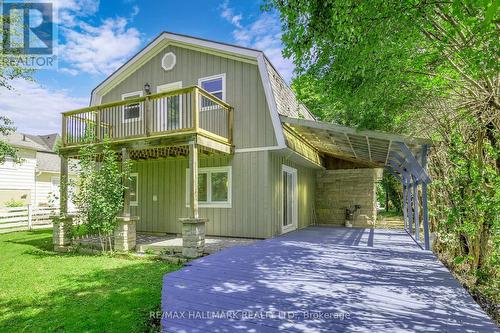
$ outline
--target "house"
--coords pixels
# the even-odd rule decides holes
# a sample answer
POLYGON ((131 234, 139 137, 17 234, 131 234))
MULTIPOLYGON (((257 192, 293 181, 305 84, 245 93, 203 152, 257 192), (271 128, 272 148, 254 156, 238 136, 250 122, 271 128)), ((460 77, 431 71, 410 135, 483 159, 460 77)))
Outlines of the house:
POLYGON ((60 138, 58 134, 38 135, 33 135, 15 132, 1 138, 16 148, 17 148, 21 163, 16 163, 12 158, 8 158, 0 167, 0 206, 6 206, 8 202, 20 204, 39 206, 49 206, 50 203, 54 204, 59 194, 59 185, 60 159, 55 150, 56 143, 60 138))
POLYGON ((129 187, 125 200, 124 216, 137 216, 137 232, 181 234, 183 228, 179 218, 207 218, 206 234, 221 236, 267 238, 314 224, 344 225, 347 216, 354 226, 372 226, 376 218, 376 185, 382 168, 392 161, 391 154, 400 154, 408 148, 415 158, 422 158, 422 149, 429 141, 373 131, 362 131, 319 121, 299 102, 292 91, 262 51, 168 32, 163 32, 92 91, 90 107, 63 113, 62 144, 63 163, 78 155, 78 150, 86 141, 86 136, 91 131, 97 144, 107 136, 122 158, 134 160, 129 187))

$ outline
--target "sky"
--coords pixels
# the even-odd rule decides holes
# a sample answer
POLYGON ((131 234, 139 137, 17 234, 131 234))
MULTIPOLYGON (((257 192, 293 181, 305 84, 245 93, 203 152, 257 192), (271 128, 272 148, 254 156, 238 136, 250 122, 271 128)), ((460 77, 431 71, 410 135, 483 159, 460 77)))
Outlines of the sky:
POLYGON ((34 74, 33 81, 17 79, 11 83, 13 91, 0 87, 0 115, 6 116, 13 120, 19 132, 34 134, 46 134, 60 131, 61 112, 88 106, 91 90, 109 75, 163 31, 185 34, 262 50, 285 79, 289 82, 293 74, 293 65, 291 61, 282 57, 281 27, 276 13, 262 12, 260 8, 263 0, 225 0, 221 1, 207 0, 176 1, 168 0, 53 0, 56 20, 58 27, 58 44, 57 51, 59 62, 58 69, 41 69, 34 74))

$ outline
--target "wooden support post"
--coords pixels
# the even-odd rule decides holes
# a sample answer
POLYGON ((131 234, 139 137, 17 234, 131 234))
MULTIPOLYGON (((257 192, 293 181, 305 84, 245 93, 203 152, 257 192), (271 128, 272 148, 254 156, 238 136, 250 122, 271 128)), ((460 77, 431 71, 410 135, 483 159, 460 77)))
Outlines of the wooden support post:
POLYGON ((65 156, 61 156, 60 171, 60 215, 63 216, 63 217, 67 215, 68 211, 68 158, 65 156))
POLYGON ((232 144, 233 140, 233 124, 234 110, 231 106, 229 109, 228 107, 228 139, 231 144, 232 144))
POLYGON ((102 140, 101 121, 101 113, 100 109, 97 109, 96 112, 96 140, 99 144, 102 140))
POLYGON ((193 141, 189 143, 189 159, 190 181, 190 202, 191 218, 197 219, 199 218, 198 207, 198 151, 197 142, 193 141))
POLYGON ((192 95, 193 101, 192 100, 193 106, 193 127, 197 132, 199 128, 199 117, 200 107, 199 94, 199 90, 196 86, 193 90, 193 97, 192 95))
MULTIPOLYGON (((423 221, 424 241, 424 246, 425 250, 430 250, 430 234, 428 217, 427 196, 427 183, 423 181, 422 186, 422 217, 423 221)), ((428 146, 423 144, 422 149, 422 166, 426 171, 427 167, 427 154, 428 146)))
POLYGON ((145 132, 146 136, 150 136, 151 130, 151 117, 152 119, 150 112, 151 109, 150 104, 150 100, 149 96, 146 96, 146 98, 143 103, 144 103, 144 114, 145 132))
POLYGON ((420 228, 419 213, 419 209, 418 188, 418 183, 416 179, 415 178, 413 185, 413 197, 414 211, 415 231, 415 239, 418 243, 420 239, 420 228))
POLYGON ((63 113, 62 117, 62 121, 61 136, 62 145, 63 147, 67 145, 67 119, 65 115, 63 113))
POLYGON ((123 180, 122 178, 123 186, 125 187, 124 191, 124 195, 122 215, 124 217, 129 217, 131 216, 130 211, 130 179, 128 163, 129 159, 129 154, 127 149, 122 147, 121 151, 122 157, 122 170, 124 171, 123 180))

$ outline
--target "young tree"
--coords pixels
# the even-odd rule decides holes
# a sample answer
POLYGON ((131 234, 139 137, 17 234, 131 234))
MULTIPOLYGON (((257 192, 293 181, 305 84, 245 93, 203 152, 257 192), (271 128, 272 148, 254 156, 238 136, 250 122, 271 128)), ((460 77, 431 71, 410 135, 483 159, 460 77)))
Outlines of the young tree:
MULTIPOLYGON (((122 170, 118 158, 118 154, 112 149, 108 140, 105 140, 99 152, 97 145, 89 144, 81 148, 79 153, 78 178, 74 183, 75 191, 73 200, 77 208, 77 219, 85 224, 90 233, 99 236, 102 251, 112 251, 112 239, 114 230, 116 226, 118 215, 123 206, 124 187, 121 182, 127 170, 122 170)), ((93 142, 92 139, 87 142, 93 142)))

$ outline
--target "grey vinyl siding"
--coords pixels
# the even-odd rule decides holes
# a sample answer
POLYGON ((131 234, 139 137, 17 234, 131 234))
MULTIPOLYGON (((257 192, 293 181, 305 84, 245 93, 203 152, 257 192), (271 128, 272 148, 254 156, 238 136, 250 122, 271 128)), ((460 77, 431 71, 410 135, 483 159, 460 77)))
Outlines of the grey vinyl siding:
MULTIPOLYGON (((288 160, 282 156, 265 151, 246 153, 238 153, 231 156, 219 155, 200 159, 200 168, 232 165, 232 208, 199 208, 200 216, 210 220, 206 225, 208 235, 265 238, 281 234, 281 191, 282 187, 281 167, 283 163, 297 169, 299 190, 298 227, 302 228, 312 224, 314 220, 315 170, 297 164, 288 160)), ((134 171, 138 173, 139 181, 138 207, 132 207, 132 214, 139 216, 137 231, 181 234, 181 225, 178 219, 189 215, 189 210, 186 206, 186 171, 189 161, 185 158, 167 158, 163 159, 138 161, 134 165, 134 171), (157 195, 157 201, 153 201, 153 195, 157 195)))
MULTIPOLYGON (((166 47, 102 97, 102 103, 121 100, 123 94, 142 90, 145 83, 150 83, 153 94, 159 85, 181 81, 183 87, 197 85, 200 78, 226 73, 226 102, 234 107, 234 121, 233 136, 235 148, 248 148, 273 146, 277 144, 268 106, 257 64, 249 63, 170 45, 166 47), (164 71, 161 67, 161 59, 168 51, 176 54, 176 65, 171 71, 164 71)), ((209 219, 206 226, 208 235, 240 237, 267 238, 281 234, 281 194, 282 188, 281 165, 285 164, 298 169, 299 201, 299 229, 313 223, 314 208, 315 171, 292 162, 280 155, 267 151, 257 151, 228 155, 200 156, 199 167, 232 166, 232 208, 199 208, 199 215, 209 219)), ((137 227, 137 231, 159 233, 181 233, 180 218, 189 216, 189 209, 186 205, 186 171, 189 160, 185 157, 169 158, 135 161, 133 168, 138 174, 138 207, 132 207, 132 213, 140 218, 137 227)), ((187 101, 182 107, 187 107, 187 101)))
MULTIPOLYGON (((232 165, 232 208, 199 208, 200 217, 208 218, 207 229, 207 234, 212 235, 242 237, 265 238, 272 236, 271 203, 271 193, 272 187, 269 181, 269 153, 265 151, 231 155, 220 155, 205 158, 199 157, 200 168, 232 165)), ((181 233, 181 224, 178 219, 189 216, 189 210, 186 206, 186 171, 189 161, 185 158, 168 158, 163 159, 138 161, 134 163, 134 172, 138 173, 139 182, 138 207, 132 207, 132 214, 137 215, 140 219, 137 226, 137 231, 168 233, 181 233), (158 201, 153 201, 153 195, 157 196, 158 201)))
POLYGON ((273 191, 272 206, 274 236, 281 233, 282 214, 281 210, 282 194, 282 165, 286 165, 293 168, 297 169, 298 185, 298 228, 300 229, 308 226, 314 224, 315 219, 314 206, 316 183, 316 170, 298 164, 279 154, 270 153, 270 165, 271 175, 270 180, 276 190, 273 191))
POLYGON ((122 94, 143 90, 144 83, 149 83, 154 94, 158 85, 182 81, 183 87, 197 85, 200 78, 226 73, 226 102, 234 107, 234 143, 236 148, 250 148, 276 145, 276 139, 264 91, 257 64, 253 64, 214 55, 193 50, 170 45, 165 48, 101 98, 103 103, 122 100, 122 94), (161 66, 161 60, 166 52, 173 52, 176 56, 176 66, 170 71, 163 70, 161 66))

